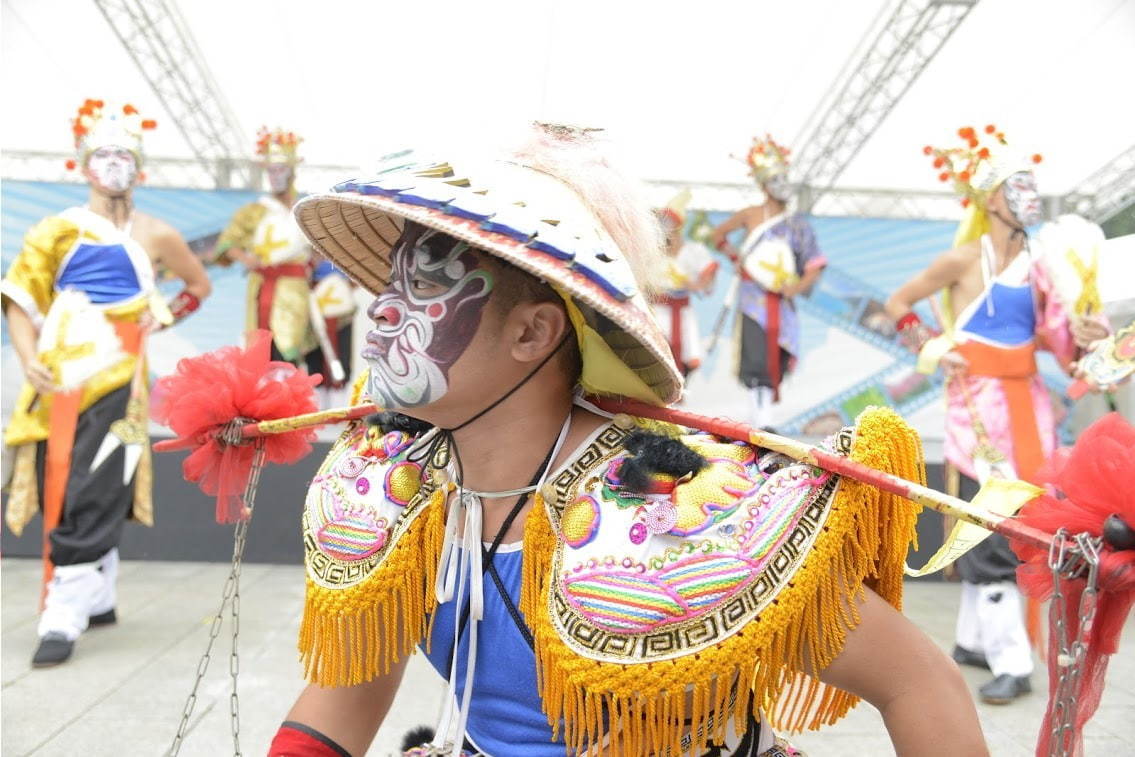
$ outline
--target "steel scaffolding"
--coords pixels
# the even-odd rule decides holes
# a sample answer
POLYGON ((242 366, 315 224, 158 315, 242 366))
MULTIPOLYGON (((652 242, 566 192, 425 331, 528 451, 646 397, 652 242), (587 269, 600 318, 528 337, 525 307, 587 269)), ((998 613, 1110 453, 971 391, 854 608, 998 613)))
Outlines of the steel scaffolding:
POLYGON ((832 190, 834 184, 863 146, 973 8, 978 0, 900 0, 887 18, 885 8, 865 35, 830 89, 830 95, 821 100, 796 141, 799 146, 794 181, 810 190, 801 196, 801 208, 808 210, 832 190))
POLYGON ((1073 188, 1063 200, 1063 211, 1079 214, 1097 223, 1103 223, 1135 201, 1135 144, 1100 168, 1073 188))
POLYGON ((211 174, 214 188, 249 187, 254 177, 246 163, 231 160, 231 156, 246 154, 250 140, 241 128, 208 67, 174 0, 94 0, 97 6, 163 105, 170 118, 182 134, 199 164, 211 174))

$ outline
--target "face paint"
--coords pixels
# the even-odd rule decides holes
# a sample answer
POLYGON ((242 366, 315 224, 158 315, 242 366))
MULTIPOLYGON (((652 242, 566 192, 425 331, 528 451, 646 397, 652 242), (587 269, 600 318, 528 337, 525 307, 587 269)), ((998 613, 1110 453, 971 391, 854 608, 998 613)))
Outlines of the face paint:
POLYGON ((137 177, 137 165, 134 155, 126 149, 115 147, 105 147, 95 150, 90 156, 87 163, 87 169, 93 182, 107 192, 116 194, 125 192, 133 186, 137 177))
POLYGON ((287 164, 275 163, 271 163, 266 166, 265 172, 267 177, 270 190, 273 194, 280 194, 288 190, 291 184, 293 177, 293 168, 287 164))
POLYGON ((370 306, 368 313, 377 326, 366 335, 367 345, 361 353, 370 365, 368 389, 372 398, 384 408, 412 408, 434 403, 448 391, 448 371, 470 344, 479 326, 482 314, 493 287, 493 278, 469 245, 444 234, 407 221, 405 230, 391 252, 391 285, 370 306))
POLYGON ((1025 171, 1012 174, 1003 182, 1003 191, 1007 206, 1010 212, 1023 227, 1032 226, 1041 221, 1041 204, 1035 176, 1030 172, 1025 171))
POLYGON ((784 202, 790 198, 792 193, 792 187, 786 174, 780 173, 772 176, 764 183, 763 188, 766 193, 771 197, 779 201, 784 202))

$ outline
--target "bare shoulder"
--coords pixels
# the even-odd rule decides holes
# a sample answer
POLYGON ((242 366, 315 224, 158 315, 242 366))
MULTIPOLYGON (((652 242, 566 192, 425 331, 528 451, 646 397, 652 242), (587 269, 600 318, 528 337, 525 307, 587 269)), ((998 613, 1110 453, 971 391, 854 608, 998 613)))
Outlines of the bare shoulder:
POLYGON ((939 255, 934 262, 933 266, 943 272, 949 272, 960 275, 980 260, 980 244, 975 240, 949 250, 939 255))
POLYGON ((179 247, 186 244, 179 231, 169 223, 153 216, 137 212, 134 219, 133 236, 146 247, 152 257, 160 257, 162 253, 173 247, 179 247))

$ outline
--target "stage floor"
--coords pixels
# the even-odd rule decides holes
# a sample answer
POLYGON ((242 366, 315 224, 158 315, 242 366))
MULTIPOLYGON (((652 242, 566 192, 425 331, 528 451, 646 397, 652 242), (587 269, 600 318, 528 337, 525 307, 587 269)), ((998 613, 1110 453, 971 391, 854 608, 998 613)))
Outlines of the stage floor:
MULTIPOLYGON (((90 631, 80 639, 72 662, 54 669, 32 670, 29 663, 35 644, 36 604, 40 566, 38 560, 6 558, 0 562, 2 577, 2 754, 39 757, 162 755, 173 739, 229 566, 219 563, 123 561, 120 582, 119 625, 90 631)), ((301 685, 295 642, 303 595, 302 568, 296 565, 247 564, 241 586, 240 667, 241 746, 245 754, 262 755, 301 685)), ((1087 727, 1086 755, 1129 754, 1135 750, 1129 715, 1135 710, 1135 635, 1130 627, 1108 673, 1108 687, 1095 720, 1087 727)), ((212 757, 233 753, 229 721, 229 626, 225 621, 180 754, 212 757)), ((434 722, 441 694, 440 679, 418 654, 412 660, 402 689, 370 755, 393 755, 407 728, 434 722)), ((1036 692, 1007 707, 978 706, 993 757, 1029 757, 1044 707, 1044 695, 1036 692)), ((794 739, 811 757, 892 753, 878 714, 863 704, 840 723, 821 732, 794 739)), ((908 585, 906 612, 946 650, 950 647, 959 591, 956 583, 922 582, 908 585)), ((973 688, 986 681, 986 672, 965 668, 965 677, 973 688)), ((1035 692, 1046 691, 1043 671, 1034 676, 1035 692)))

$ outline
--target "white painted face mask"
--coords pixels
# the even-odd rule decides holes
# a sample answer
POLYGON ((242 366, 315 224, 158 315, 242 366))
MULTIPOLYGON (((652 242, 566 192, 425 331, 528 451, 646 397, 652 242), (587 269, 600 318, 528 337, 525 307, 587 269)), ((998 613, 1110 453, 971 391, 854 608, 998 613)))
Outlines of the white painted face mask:
POLYGON ((1007 207, 1015 219, 1025 228, 1039 223, 1042 217, 1040 197, 1035 177, 1031 172, 1023 171, 1010 175, 1003 184, 1003 191, 1007 207))
POLYGON ((129 190, 136 182, 138 175, 138 169, 135 157, 129 150, 116 147, 104 147, 94 151, 88 159, 87 168, 94 183, 109 193, 116 194, 129 190))
POLYGON ((291 184, 293 172, 291 165, 273 163, 268 165, 265 169, 270 190, 274 194, 279 194, 287 191, 291 184))
POLYGON ((791 197, 792 191, 792 187, 786 174, 780 173, 769 178, 763 185, 764 190, 768 195, 777 200, 783 202, 787 201, 791 197))

